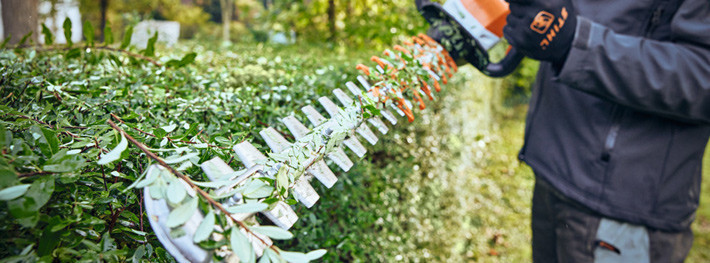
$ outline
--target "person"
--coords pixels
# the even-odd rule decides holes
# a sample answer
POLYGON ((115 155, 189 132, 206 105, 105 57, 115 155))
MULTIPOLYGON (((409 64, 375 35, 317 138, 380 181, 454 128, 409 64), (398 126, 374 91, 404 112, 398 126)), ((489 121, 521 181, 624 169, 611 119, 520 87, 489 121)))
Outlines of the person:
POLYGON ((532 202, 533 262, 683 262, 691 247, 693 238, 690 227, 699 204, 702 159, 710 134, 710 0, 509 0, 509 13, 503 35, 515 49, 529 57, 541 61, 526 120, 525 141, 518 157, 533 169, 536 179, 532 202))

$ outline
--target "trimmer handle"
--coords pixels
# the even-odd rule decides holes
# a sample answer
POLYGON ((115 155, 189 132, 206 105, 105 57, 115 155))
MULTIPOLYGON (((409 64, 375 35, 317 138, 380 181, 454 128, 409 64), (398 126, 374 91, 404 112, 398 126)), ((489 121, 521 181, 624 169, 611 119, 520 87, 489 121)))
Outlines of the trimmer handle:
POLYGON ((525 55, 524 55, 511 46, 511 48, 506 55, 500 62, 496 63, 491 63, 487 64, 483 73, 488 76, 493 77, 504 77, 512 73, 518 66, 521 62, 525 55))

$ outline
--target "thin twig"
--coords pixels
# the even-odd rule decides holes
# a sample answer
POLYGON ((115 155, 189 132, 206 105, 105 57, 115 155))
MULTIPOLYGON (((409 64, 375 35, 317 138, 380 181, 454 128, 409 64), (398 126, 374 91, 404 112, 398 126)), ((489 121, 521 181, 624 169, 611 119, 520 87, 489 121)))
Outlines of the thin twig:
POLYGON ((42 175, 46 175, 53 174, 53 172, 50 172, 41 171, 37 172, 33 172, 20 174, 19 173, 18 178, 23 178, 35 176, 42 175))
MULTIPOLYGON (((145 146, 136 140, 110 120, 108 120, 108 124, 114 129, 118 131, 130 142, 137 147, 149 157, 157 162, 158 164, 167 169, 173 174, 187 183, 194 190, 198 193, 213 206, 215 207, 231 220, 257 239, 265 245, 270 245, 265 241, 249 229, 245 223, 234 218, 221 204, 210 197, 208 193, 207 193, 196 185, 186 176, 168 164, 145 146)), ((274 244, 269 247, 276 248, 274 244)))

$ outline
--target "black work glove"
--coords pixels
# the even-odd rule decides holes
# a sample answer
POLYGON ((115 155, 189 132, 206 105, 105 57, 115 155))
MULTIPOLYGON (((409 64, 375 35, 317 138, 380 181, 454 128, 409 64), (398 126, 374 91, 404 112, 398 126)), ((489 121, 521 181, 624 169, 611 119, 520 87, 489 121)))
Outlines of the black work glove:
POLYGON ((575 33, 577 21, 576 12, 570 0, 508 0, 511 13, 507 16, 507 24, 504 30, 504 35, 510 44, 527 56, 534 59, 552 62, 558 70, 564 64, 570 49, 575 33))
POLYGON ((439 3, 428 1, 430 0, 416 0, 415 2, 418 10, 431 26, 427 32, 427 35, 442 45, 449 53, 456 62, 457 65, 462 65, 468 63, 481 70, 488 64, 488 55, 482 52, 482 48, 476 48, 479 44, 463 27, 445 12, 439 3))

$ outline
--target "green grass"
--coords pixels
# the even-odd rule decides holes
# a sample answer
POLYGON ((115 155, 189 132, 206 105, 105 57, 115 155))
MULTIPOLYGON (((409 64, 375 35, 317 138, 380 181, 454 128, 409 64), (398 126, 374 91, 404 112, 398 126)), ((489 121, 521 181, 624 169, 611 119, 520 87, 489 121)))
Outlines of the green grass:
POLYGON ((706 262, 710 261, 710 146, 706 150, 703 166, 703 180, 701 193, 700 206, 697 213, 697 218, 693 225, 693 229, 695 236, 693 247, 690 252, 687 262, 706 262))

